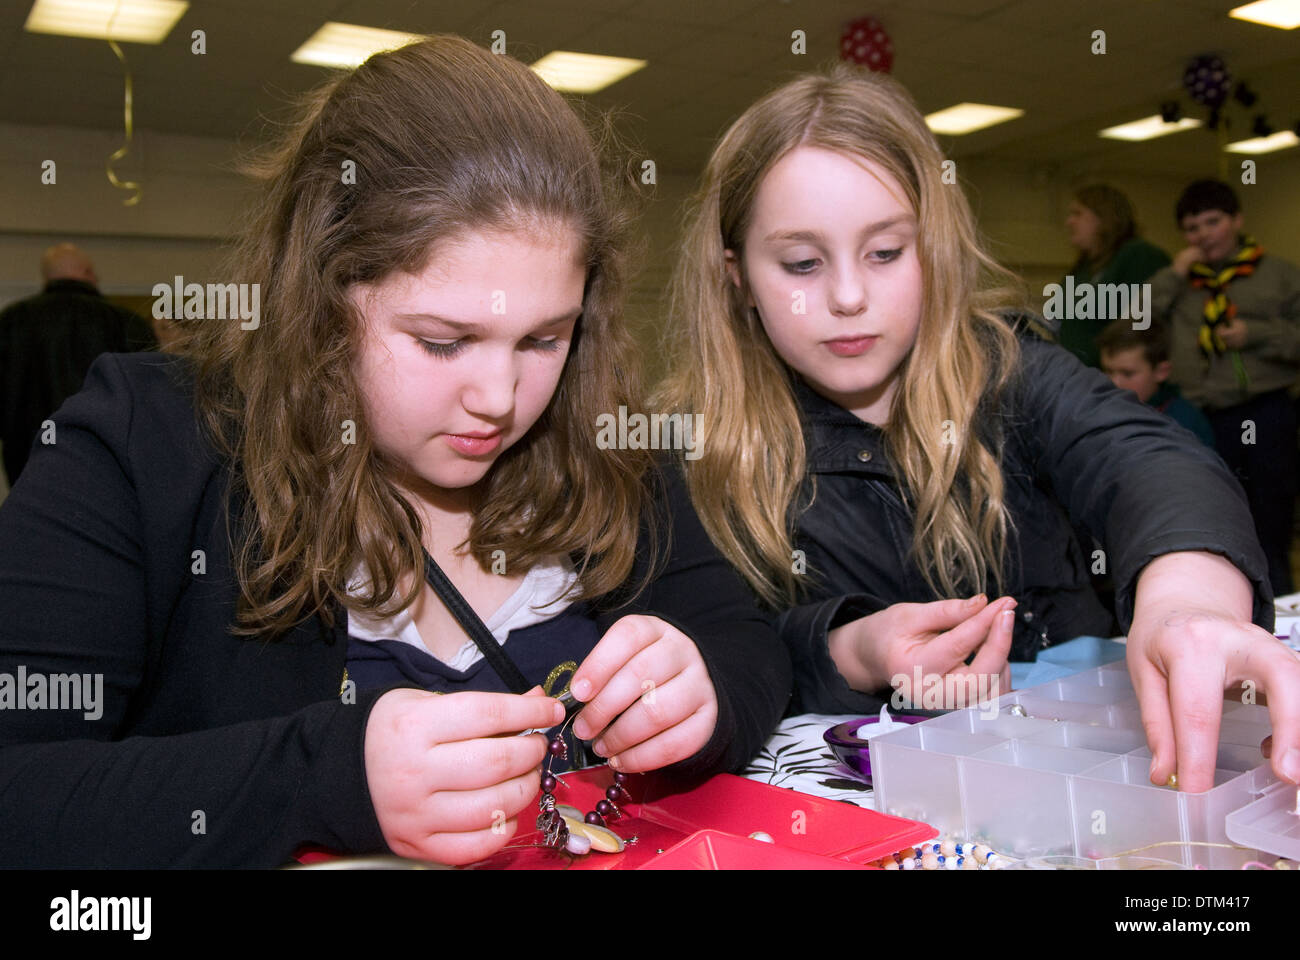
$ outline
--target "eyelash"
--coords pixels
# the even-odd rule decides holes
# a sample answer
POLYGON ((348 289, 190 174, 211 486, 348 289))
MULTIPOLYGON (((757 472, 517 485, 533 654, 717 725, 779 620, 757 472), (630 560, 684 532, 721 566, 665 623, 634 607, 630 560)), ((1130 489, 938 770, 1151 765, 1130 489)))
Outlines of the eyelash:
MULTIPOLYGON (((445 359, 456 356, 463 348, 465 343, 463 339, 447 344, 432 342, 417 338, 417 343, 430 355, 445 359)), ((559 340, 541 340, 534 338, 528 338, 531 348, 548 353, 557 351, 560 345, 559 340)))
MULTIPOLYGON (((783 268, 789 273, 796 275, 805 275, 812 272, 815 267, 809 267, 805 269, 797 269, 804 265, 818 263, 816 259, 798 261, 793 263, 782 263, 783 268)), ((897 259, 903 251, 903 247, 894 249, 873 251, 872 256, 880 255, 884 258, 872 261, 879 264, 890 263, 897 259)))

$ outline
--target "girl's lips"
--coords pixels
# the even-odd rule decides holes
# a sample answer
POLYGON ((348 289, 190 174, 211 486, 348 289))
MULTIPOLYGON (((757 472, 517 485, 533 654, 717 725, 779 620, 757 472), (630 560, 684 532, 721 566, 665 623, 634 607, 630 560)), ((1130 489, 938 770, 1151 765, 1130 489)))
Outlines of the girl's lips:
POLYGON ((827 347, 835 354, 842 357, 855 357, 867 353, 879 338, 877 335, 857 338, 831 340, 826 342, 827 347))
POLYGON ((487 436, 473 436, 450 434, 446 434, 447 442, 457 451, 468 456, 479 456, 491 453, 497 449, 502 439, 502 434, 498 432, 487 436))

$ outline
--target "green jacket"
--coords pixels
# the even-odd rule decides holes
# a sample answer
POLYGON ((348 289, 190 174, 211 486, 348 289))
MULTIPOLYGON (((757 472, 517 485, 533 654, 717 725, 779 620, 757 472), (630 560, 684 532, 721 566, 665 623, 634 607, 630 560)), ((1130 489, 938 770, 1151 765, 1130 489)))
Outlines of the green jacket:
MULTIPOLYGON (((1170 263, 1170 258, 1163 250, 1140 238, 1135 237, 1124 243, 1110 260, 1097 269, 1082 260, 1067 276, 1073 276, 1076 286, 1083 283, 1100 284, 1134 284, 1146 282, 1156 272, 1170 263)), ((1100 368, 1100 360, 1096 339, 1112 319, 1087 319, 1070 318, 1062 320, 1058 341, 1087 365, 1100 368)))
POLYGON ((1186 398, 1203 409, 1214 410, 1236 405, 1262 393, 1294 386, 1300 369, 1300 267, 1265 252, 1251 275, 1232 280, 1225 289, 1228 299, 1236 305, 1237 316, 1246 323, 1247 342, 1239 351, 1230 351, 1207 360, 1196 343, 1208 291, 1193 286, 1170 268, 1159 271, 1152 279, 1152 321, 1164 319, 1171 323, 1171 380, 1178 382, 1186 398), (1248 381, 1244 388, 1239 384, 1231 354, 1238 353, 1248 381))

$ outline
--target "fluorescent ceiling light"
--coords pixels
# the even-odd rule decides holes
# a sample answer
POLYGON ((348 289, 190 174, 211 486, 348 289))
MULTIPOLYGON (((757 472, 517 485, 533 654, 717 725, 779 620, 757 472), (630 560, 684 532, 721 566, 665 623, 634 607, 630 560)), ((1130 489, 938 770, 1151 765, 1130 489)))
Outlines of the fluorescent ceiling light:
POLYGON ((188 8, 189 3, 182 0, 36 0, 23 28, 29 32, 120 41, 156 44, 161 43, 188 8))
POLYGON ((1024 114, 1024 110, 983 104, 964 102, 925 116, 926 124, 935 134, 963 135, 1018 118, 1024 114))
POLYGON ((1300 145, 1300 138, 1292 131, 1281 131, 1268 137, 1258 137, 1227 144, 1224 149, 1229 152, 1238 153, 1260 154, 1272 152, 1300 145))
POLYGON ((540 76, 557 91, 579 93, 595 93, 646 67, 648 61, 642 60, 556 50, 548 54, 531 66, 540 76))
POLYGON ((1293 29, 1300 25, 1300 0, 1260 0, 1256 2, 1229 10, 1229 17, 1287 30, 1293 29))
POLYGON ((1160 115, 1153 115, 1142 119, 1104 129, 1098 132, 1098 136, 1105 138, 1129 141, 1145 141, 1189 129, 1201 127, 1202 121, 1192 118, 1183 118, 1174 122, 1165 122, 1160 115))
POLYGON ((420 35, 336 22, 327 22, 290 56, 293 62, 336 68, 350 69, 358 66, 375 53, 397 49, 422 39, 420 35))

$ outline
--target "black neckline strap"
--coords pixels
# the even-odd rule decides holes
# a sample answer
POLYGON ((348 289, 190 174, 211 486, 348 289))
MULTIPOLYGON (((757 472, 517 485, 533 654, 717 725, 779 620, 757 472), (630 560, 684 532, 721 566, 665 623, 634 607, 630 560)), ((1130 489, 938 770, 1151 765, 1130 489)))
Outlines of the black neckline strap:
POLYGON ((480 618, 425 549, 424 552, 425 578, 466 632, 504 683, 516 694, 523 694, 532 687, 480 618))

